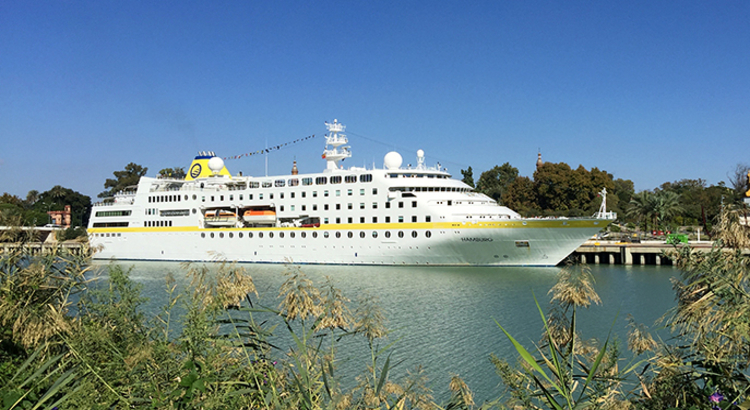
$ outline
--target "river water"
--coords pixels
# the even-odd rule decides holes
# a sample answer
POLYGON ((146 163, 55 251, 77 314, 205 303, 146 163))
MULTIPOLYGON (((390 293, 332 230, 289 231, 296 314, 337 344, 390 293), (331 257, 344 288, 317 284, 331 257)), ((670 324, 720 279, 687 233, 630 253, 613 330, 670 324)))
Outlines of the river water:
MULTIPOLYGON (((535 295, 546 313, 549 300, 548 291, 554 285, 559 268, 479 268, 310 266, 300 268, 317 285, 323 285, 325 276, 330 276, 336 286, 352 301, 365 292, 377 297, 391 331, 387 342, 394 341, 392 363, 400 362, 393 375, 402 375, 420 365, 424 368, 439 402, 447 396, 449 378, 455 374, 460 375, 474 392, 478 404, 501 395, 503 388, 488 358, 491 352, 514 363, 517 353, 494 321, 497 321, 529 350, 539 341, 543 325, 534 300, 535 295)), ((591 265, 596 289, 603 303, 582 311, 579 316, 579 327, 584 338, 606 339, 611 328, 613 337, 619 339, 626 355, 627 314, 632 315, 635 321, 656 329, 655 321, 674 305, 674 296, 669 278, 680 275, 674 267, 647 266, 591 265)), ((125 262, 123 266, 132 267, 131 278, 144 285, 143 294, 150 299, 143 308, 154 315, 166 303, 165 280, 167 272, 172 272, 180 285, 188 282, 180 263, 146 262, 125 262)), ((260 295, 260 303, 274 307, 278 305, 277 294, 287 268, 281 265, 242 265, 253 278, 260 295)), ((370 356, 363 338, 341 343, 338 356, 343 374, 352 376, 363 372, 370 356)), ((659 335, 669 337, 662 329, 659 335)))

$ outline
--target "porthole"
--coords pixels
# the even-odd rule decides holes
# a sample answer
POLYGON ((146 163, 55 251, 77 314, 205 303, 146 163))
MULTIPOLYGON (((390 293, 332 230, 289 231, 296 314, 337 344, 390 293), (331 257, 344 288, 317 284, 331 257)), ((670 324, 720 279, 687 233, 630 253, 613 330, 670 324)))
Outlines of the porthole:
POLYGON ((241 231, 239 234, 238 232, 238 237, 241 238, 243 238, 243 234, 241 231))
POLYGON ((233 233, 229 233, 228 236, 229 234, 229 238, 233 238, 234 237, 233 233))
POLYGON ((340 238, 341 237, 341 233, 340 232, 336 232, 336 238, 340 238))
POLYGON ((188 195, 184 195, 184 200, 187 201, 188 199, 188 195))
POLYGON ((351 238, 353 237, 353 233, 352 232, 348 232, 347 236, 349 237, 347 238, 351 238))
POLYGON ((295 238, 295 232, 291 232, 290 235, 291 238, 295 238))
POLYGON ((431 231, 426 231, 425 234, 426 237, 429 238, 431 237, 431 231))
POLYGON ((214 233, 212 233, 214 232, 210 233, 210 237, 213 238, 214 238, 214 233))
POLYGON ((360 233, 360 238, 365 238, 365 233, 366 232, 362 231, 360 233))
POLYGON ((280 232, 279 235, 280 238, 284 238, 284 232, 280 232))
POLYGON ((273 232, 269 232, 269 238, 273 238, 274 236, 273 232))
POLYGON ((197 198, 198 197, 194 194, 192 197, 193 200, 196 200, 197 198))
POLYGON ((372 233, 372 237, 375 238, 377 238, 378 234, 377 231, 373 231, 372 233))
POLYGON ((324 232, 323 234, 324 238, 328 238, 329 236, 329 232, 324 232))
POLYGON ((401 238, 405 237, 404 236, 404 235, 403 231, 399 231, 398 233, 398 237, 401 238))
POLYGON ((301 235, 302 238, 306 238, 306 232, 302 232, 301 235))
POLYGON ((253 234, 252 232, 248 232, 248 238, 253 238, 253 234))
POLYGON ((314 237, 312 238, 317 238, 318 235, 317 232, 313 232, 312 236, 314 237))
POLYGON ((198 213, 197 212, 197 211, 194 207, 192 210, 193 215, 194 214, 198 213))
POLYGON ((205 238, 205 233, 201 233, 201 237, 204 238, 205 238))
POLYGON ((224 236, 224 233, 220 233, 219 236, 221 238, 225 237, 224 236))
POLYGON ((390 238, 391 234, 390 231, 386 231, 385 233, 385 237, 388 238, 390 238))
POLYGON ((417 231, 412 231, 412 234, 411 234, 413 238, 416 238, 418 235, 417 231))
POLYGON ((263 238, 263 232, 259 232, 258 235, 259 238, 263 238))

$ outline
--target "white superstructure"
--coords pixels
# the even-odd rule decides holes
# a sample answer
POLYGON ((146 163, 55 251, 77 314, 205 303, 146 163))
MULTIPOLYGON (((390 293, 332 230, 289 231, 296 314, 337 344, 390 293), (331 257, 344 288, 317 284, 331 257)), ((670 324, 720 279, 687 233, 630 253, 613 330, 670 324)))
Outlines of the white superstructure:
POLYGON ((296 174, 296 165, 291 175, 266 177, 230 175, 221 159, 210 152, 203 152, 194 160, 185 180, 142 177, 137 187, 115 196, 114 201, 94 205, 88 228, 92 245, 99 249, 94 259, 186 261, 228 260, 238 262, 389 265, 524 266, 554 266, 615 218, 605 211, 587 219, 527 219, 456 179, 439 167, 425 166, 423 150, 417 152, 417 167, 402 167, 402 156, 395 152, 385 154, 383 169, 343 168, 340 161, 351 156, 343 125, 335 121, 326 125, 329 131, 323 156, 327 164, 322 173, 296 174))

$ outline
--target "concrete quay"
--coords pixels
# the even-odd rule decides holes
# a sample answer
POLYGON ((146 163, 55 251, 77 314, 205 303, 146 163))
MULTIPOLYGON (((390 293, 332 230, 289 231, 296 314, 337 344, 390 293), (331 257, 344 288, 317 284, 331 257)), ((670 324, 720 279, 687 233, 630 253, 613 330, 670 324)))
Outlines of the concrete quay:
MULTIPOLYGON (((572 253, 573 258, 578 258, 589 264, 647 265, 672 265, 672 261, 663 254, 667 251, 673 250, 674 246, 661 241, 647 241, 639 243, 628 243, 611 241, 589 240, 572 253)), ((680 243, 677 247, 689 246, 695 250, 706 252, 710 251, 713 245, 712 241, 691 241, 686 245, 680 243)), ((746 250, 742 253, 750 255, 750 250, 746 250)))

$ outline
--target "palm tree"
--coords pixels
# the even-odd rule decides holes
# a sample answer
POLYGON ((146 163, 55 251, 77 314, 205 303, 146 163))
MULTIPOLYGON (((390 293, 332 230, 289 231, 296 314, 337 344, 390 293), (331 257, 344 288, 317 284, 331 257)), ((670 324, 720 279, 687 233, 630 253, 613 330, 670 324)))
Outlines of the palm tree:
POLYGON ((653 214, 652 209, 653 211, 654 195, 649 191, 641 191, 631 197, 628 208, 626 211, 626 216, 637 218, 640 224, 641 217, 643 219, 644 227, 644 231, 648 231, 648 221, 653 214))
POLYGON ((39 191, 35 190, 30 190, 27 194, 26 198, 25 203, 26 208, 29 209, 39 200, 39 191))
POLYGON ((654 219, 657 224, 656 226, 663 223, 683 211, 683 208, 679 201, 680 195, 672 191, 659 191, 655 196, 654 206, 653 209, 654 219))

